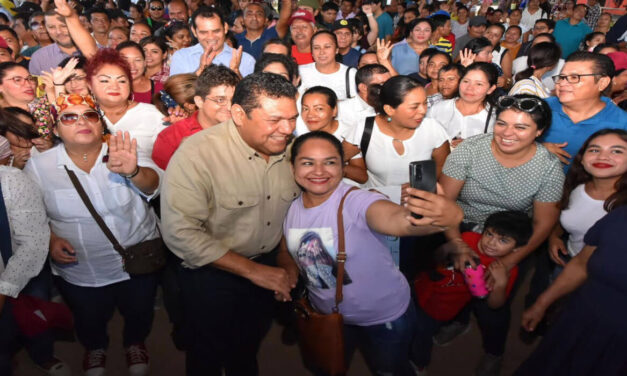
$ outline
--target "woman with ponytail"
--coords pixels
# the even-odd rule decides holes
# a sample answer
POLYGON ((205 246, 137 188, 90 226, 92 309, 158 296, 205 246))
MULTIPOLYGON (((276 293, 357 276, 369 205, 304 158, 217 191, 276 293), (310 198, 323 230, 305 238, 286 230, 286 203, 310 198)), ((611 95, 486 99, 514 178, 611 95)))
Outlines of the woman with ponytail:
POLYGON ((551 94, 551 90, 545 86, 542 81, 542 77, 556 66, 561 56, 561 50, 558 44, 547 42, 542 42, 532 46, 527 59, 528 68, 518 73, 515 77, 516 84, 510 90, 509 95, 522 94, 526 94, 535 95, 541 98, 548 98, 551 94))

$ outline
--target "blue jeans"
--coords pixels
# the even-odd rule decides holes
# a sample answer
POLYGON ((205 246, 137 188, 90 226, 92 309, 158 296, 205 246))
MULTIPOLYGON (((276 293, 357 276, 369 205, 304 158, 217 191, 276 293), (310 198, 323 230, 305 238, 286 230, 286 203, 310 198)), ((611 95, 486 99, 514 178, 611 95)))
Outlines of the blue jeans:
POLYGON ((117 308, 124 319, 123 338, 123 346, 144 343, 151 330, 154 313, 154 304, 158 278, 158 273, 147 274, 148 275, 133 276, 128 280, 100 287, 85 287, 72 284, 59 277, 55 277, 56 284, 60 292, 73 314, 76 334, 79 341, 87 350, 106 349, 109 341, 107 326, 116 308, 117 308))
POLYGON ((414 375, 409 362, 410 348, 416 328, 416 313, 414 304, 411 300, 406 312, 395 320, 382 324, 367 326, 345 325, 345 350, 348 365, 356 348, 360 348, 364 355, 369 367, 374 375, 392 375, 397 376, 414 375))

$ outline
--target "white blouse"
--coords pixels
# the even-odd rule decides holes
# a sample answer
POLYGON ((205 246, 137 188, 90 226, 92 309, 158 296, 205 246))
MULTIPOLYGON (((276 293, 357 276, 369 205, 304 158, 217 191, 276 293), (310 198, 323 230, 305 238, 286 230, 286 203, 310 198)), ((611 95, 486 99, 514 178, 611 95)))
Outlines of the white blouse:
POLYGON ((0 180, 2 188, 2 194, 7 212, 11 233, 12 254, 6 266, 0 256, 0 294, 16 298, 20 292, 32 278, 39 274, 47 257, 50 234, 47 218, 41 194, 38 188, 22 171, 12 167, 0 166, 0 180))
MULTIPOLYGON (((109 147, 103 142, 100 154, 93 168, 87 173, 77 167, 68 155, 63 144, 32 158, 27 164, 24 170, 39 187, 43 195, 45 207, 52 231, 59 237, 66 239, 73 247, 76 252, 77 263, 63 264, 51 263, 53 273, 60 276, 68 282, 76 285, 90 287, 99 287, 129 279, 129 275, 123 271, 121 257, 95 221, 82 201, 65 170, 64 165, 75 173, 97 212, 103 219, 120 244, 125 247, 158 237, 157 224, 158 220, 154 212, 149 207, 147 201, 158 194, 158 189, 151 196, 146 196, 128 180, 109 170, 103 160, 109 147)), ((150 157, 138 156, 138 165, 155 170, 161 180, 163 172, 156 166, 150 157)))
POLYGON ((437 120, 445 130, 450 140, 457 138, 465 139, 475 135, 492 132, 496 117, 495 111, 493 110, 488 120, 489 105, 476 114, 465 116, 460 113, 455 104, 458 99, 449 99, 437 103, 430 108, 427 113, 427 117, 437 120))

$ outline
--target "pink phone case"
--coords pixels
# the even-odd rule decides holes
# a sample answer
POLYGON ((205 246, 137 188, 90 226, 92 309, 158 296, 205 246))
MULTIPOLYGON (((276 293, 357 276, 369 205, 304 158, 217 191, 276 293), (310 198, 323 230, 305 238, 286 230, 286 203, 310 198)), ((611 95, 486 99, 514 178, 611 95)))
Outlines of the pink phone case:
POLYGON ((480 264, 474 270, 471 266, 466 267, 464 274, 465 280, 472 295, 479 298, 484 298, 489 295, 489 291, 487 290, 484 278, 485 270, 485 266, 480 264))

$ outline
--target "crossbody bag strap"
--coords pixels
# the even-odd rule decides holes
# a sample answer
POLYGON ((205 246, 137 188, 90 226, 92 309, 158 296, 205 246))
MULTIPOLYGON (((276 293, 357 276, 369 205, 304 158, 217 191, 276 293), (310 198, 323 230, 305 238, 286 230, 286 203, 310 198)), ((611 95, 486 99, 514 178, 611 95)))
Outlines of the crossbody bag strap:
POLYGON ((1 183, 0 185, 0 254, 4 264, 5 269, 7 265, 12 254, 11 233, 10 228, 10 224, 8 218, 8 214, 4 199, 3 197, 1 183))
POLYGON ((336 289, 335 304, 333 311, 336 312, 340 311, 338 307, 343 299, 343 283, 345 271, 345 264, 347 257, 345 246, 345 235, 343 217, 343 208, 345 200, 349 193, 360 188, 356 187, 352 187, 343 196, 339 206, 337 215, 338 237, 337 267, 336 289))
POLYGON ((494 106, 491 104, 489 104, 490 107, 488 113, 485 124, 484 129, 484 134, 488 132, 489 124, 493 110, 494 106))
POLYGON ((366 161, 366 155, 369 145, 373 131, 375 118, 374 116, 366 117, 364 129, 361 140, 360 144, 360 148, 362 155, 363 160, 366 161))
POLYGON ((349 66, 346 71, 345 76, 345 86, 346 90, 347 98, 352 98, 350 88, 350 72, 352 68, 353 67, 349 66))
POLYGON ((124 252, 124 249, 119 243, 102 218, 97 212, 93 206, 87 194, 80 183, 75 173, 67 168, 65 165, 64 167, 71 181, 79 195, 81 199, 96 222, 106 236, 113 245, 116 251, 121 254, 124 252))

